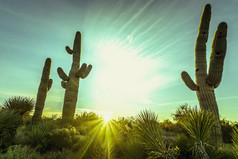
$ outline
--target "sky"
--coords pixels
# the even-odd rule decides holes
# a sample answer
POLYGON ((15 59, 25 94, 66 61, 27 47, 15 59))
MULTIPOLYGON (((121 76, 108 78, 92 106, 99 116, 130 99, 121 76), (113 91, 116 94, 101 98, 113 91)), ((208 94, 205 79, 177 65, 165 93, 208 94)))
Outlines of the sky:
POLYGON ((228 23, 227 52, 225 60, 222 80, 220 85, 215 92, 221 117, 233 121, 238 121, 237 113, 238 109, 238 71, 237 62, 238 56, 237 52, 238 48, 238 17, 237 12, 238 0, 205 0, 201 1, 189 0, 62 0, 42 0, 38 1, 32 0, 9 0, 0 2, 0 75, 0 106, 6 99, 16 96, 24 96, 36 99, 39 84, 45 59, 49 57, 52 61, 51 73, 50 77, 53 81, 53 86, 48 93, 44 110, 44 115, 61 114, 63 106, 64 90, 61 86, 61 80, 57 74, 57 68, 62 67, 68 73, 72 63, 72 56, 66 53, 65 46, 72 46, 76 31, 80 31, 82 35, 82 50, 81 63, 92 64, 93 68, 89 76, 85 79, 80 80, 78 99, 76 112, 85 111, 107 111, 124 116, 133 115, 145 109, 151 110, 157 113, 160 120, 171 119, 171 114, 175 112, 178 107, 186 103, 192 106, 198 105, 196 94, 185 86, 180 76, 182 71, 187 71, 195 80, 195 56, 194 49, 201 15, 205 4, 210 3, 212 7, 212 15, 207 46, 207 60, 209 60, 213 35, 219 23, 223 21, 228 23))

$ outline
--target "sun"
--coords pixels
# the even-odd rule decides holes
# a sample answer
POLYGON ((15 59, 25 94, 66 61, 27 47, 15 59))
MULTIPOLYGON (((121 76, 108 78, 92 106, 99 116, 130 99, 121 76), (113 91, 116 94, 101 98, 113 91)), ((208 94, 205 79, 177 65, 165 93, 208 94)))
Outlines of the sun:
MULTIPOLYGON (((151 100, 149 98, 151 91, 163 84, 166 80, 157 73, 158 69, 157 68, 163 63, 158 60, 150 56, 145 56, 145 52, 143 48, 134 47, 127 43, 120 42, 116 40, 111 40, 107 39, 100 43, 97 49, 98 54, 97 57, 97 71, 95 68, 94 88, 95 90, 93 95, 96 103, 101 108, 108 111, 121 112, 123 107, 121 106, 131 108, 130 105, 147 104, 151 103, 151 100)), ((130 40, 133 41, 132 37, 130 40)))
POLYGON ((113 119, 113 114, 114 113, 110 112, 106 111, 108 112, 100 112, 100 117, 101 115, 104 121, 104 124, 106 124, 111 120, 113 119))

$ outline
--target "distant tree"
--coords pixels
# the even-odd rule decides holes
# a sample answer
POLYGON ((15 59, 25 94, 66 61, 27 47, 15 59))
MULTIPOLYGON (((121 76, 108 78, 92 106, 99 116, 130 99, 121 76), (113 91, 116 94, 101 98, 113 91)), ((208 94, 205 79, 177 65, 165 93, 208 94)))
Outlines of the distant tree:
POLYGON ((186 103, 185 104, 180 106, 176 111, 175 114, 172 114, 173 118, 173 120, 179 122, 177 121, 181 121, 180 120, 183 116, 187 114, 188 110, 192 107, 190 106, 186 103))

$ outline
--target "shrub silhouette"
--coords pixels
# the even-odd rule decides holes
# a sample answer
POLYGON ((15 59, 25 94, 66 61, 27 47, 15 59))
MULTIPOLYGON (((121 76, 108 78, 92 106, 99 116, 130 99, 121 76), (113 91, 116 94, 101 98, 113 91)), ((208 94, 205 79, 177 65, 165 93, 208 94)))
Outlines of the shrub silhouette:
POLYGON ((13 110, 17 113, 22 116, 25 115, 29 114, 32 110, 34 107, 35 102, 33 98, 29 98, 20 96, 16 96, 11 98, 10 98, 4 101, 3 105, 3 109, 6 109, 13 110))
POLYGON ((3 150, 10 146, 12 143, 13 145, 13 140, 17 129, 21 124, 21 116, 14 111, 12 110, 7 109, 4 109, 0 110, 0 150, 3 150))

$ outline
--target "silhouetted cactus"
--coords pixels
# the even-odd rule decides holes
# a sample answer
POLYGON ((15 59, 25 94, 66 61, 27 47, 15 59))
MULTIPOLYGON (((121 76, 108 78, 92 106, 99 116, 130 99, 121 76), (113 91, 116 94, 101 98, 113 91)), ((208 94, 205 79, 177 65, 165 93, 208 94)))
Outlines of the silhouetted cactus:
POLYGON ((59 76, 63 81, 61 82, 61 86, 65 89, 65 93, 63 109, 62 118, 63 121, 70 121, 73 119, 75 112, 78 94, 79 83, 79 79, 81 78, 83 79, 87 77, 90 72, 93 66, 83 63, 80 68, 81 48, 81 33, 77 31, 75 37, 74 41, 73 50, 72 50, 67 46, 66 45, 66 50, 69 54, 73 56, 73 60, 69 74, 70 75, 66 75, 66 74, 60 66, 57 70, 59 76))
POLYGON ((49 79, 51 67, 51 59, 49 58, 47 58, 45 62, 45 64, 43 70, 40 84, 38 89, 37 98, 36 102, 34 116, 33 114, 32 121, 33 123, 38 121, 41 120, 42 113, 44 108, 46 96, 47 96, 47 93, 50 89, 52 85, 53 81, 52 79, 49 79))
POLYGON ((195 52, 195 69, 196 85, 189 75, 185 71, 181 73, 182 78, 187 87, 196 92, 199 102, 201 110, 210 111, 215 115, 216 121, 215 125, 213 126, 212 131, 211 141, 214 145, 214 146, 218 147, 222 146, 222 139, 220 122, 219 117, 219 111, 214 92, 214 89, 218 87, 221 81, 222 76, 224 59, 226 54, 226 48, 227 24, 224 22, 220 23, 215 33, 212 46, 212 50, 210 58, 209 66, 209 70, 207 74, 206 48, 206 43, 208 39, 209 25, 211 17, 211 7, 208 3, 204 8, 200 24, 199 31, 196 43, 195 52))

